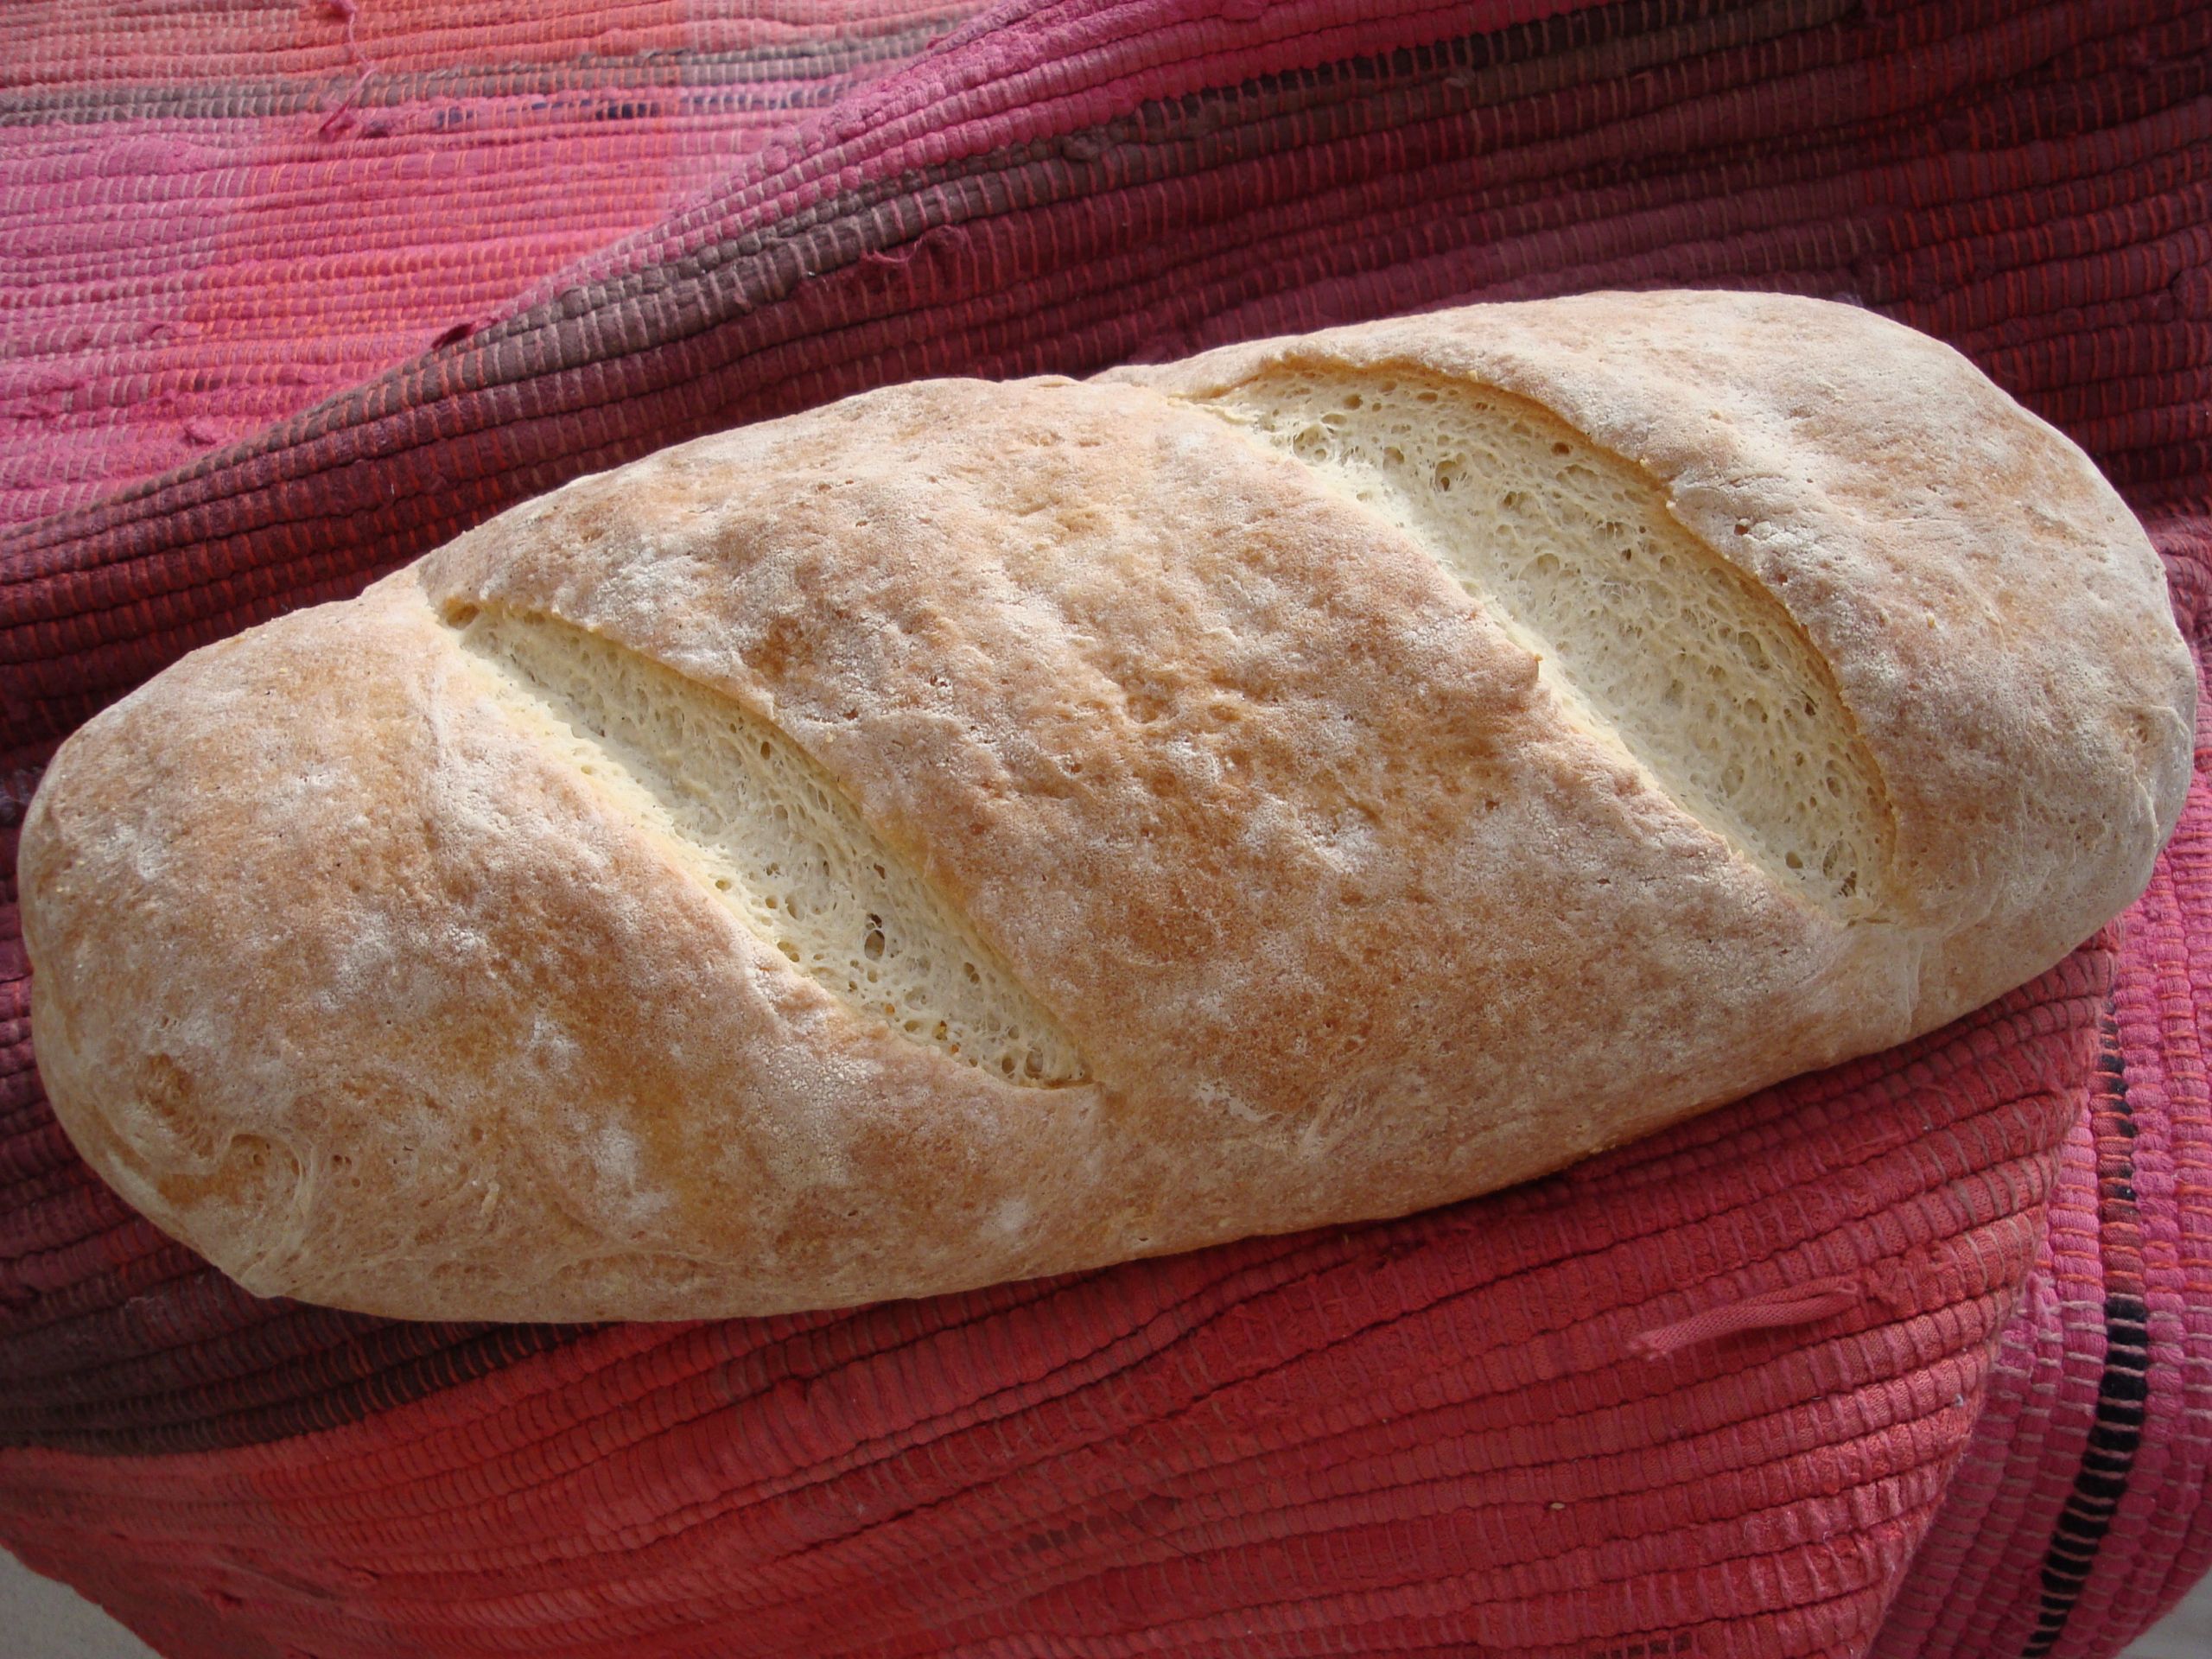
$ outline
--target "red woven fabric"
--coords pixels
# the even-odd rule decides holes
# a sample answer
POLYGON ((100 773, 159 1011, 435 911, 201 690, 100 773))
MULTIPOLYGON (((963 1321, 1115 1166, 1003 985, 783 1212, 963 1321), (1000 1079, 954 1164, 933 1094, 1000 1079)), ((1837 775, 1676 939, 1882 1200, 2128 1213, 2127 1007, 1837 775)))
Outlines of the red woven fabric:
POLYGON ((1245 1245, 1058 1282, 809 1319, 594 1330, 398 1325, 250 1298, 125 1211, 69 1153, 38 1092, 12 899, 13 823, 54 741, 86 715, 198 642, 360 582, 516 498, 681 436, 918 373, 1063 371, 1452 301, 1617 285, 1749 284, 1856 299, 1950 340, 2094 453, 2152 530, 2194 639, 2212 577, 2212 13, 2178 0, 2071 3, 1643 0, 1599 6, 1081 0, 966 16, 894 4, 747 19, 700 3, 536 9, 283 3, 208 15, 183 5, 0 15, 0 1538, 179 1655, 1372 1653, 2110 1655, 2212 1562, 2212 1113, 2203 1057, 2212 816, 2203 782, 2143 905, 2051 976, 1913 1048, 1794 1084, 1529 1189, 1388 1225, 1245 1245))

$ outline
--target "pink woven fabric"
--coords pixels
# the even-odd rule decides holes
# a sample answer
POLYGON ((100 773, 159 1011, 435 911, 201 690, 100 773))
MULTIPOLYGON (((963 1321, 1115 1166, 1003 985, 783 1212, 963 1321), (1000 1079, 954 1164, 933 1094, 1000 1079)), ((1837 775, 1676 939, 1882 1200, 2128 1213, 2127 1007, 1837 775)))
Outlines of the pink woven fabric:
POLYGON ((766 147, 788 139, 820 108, 909 60, 973 2, 793 5, 766 18, 663 0, 554 10, 426 0, 364 0, 352 18, 325 1, 267 0, 213 10, 194 0, 161 0, 117 16, 54 6, 0 24, 0 525, 40 518, 189 461, 505 313, 540 279, 667 215, 766 147))

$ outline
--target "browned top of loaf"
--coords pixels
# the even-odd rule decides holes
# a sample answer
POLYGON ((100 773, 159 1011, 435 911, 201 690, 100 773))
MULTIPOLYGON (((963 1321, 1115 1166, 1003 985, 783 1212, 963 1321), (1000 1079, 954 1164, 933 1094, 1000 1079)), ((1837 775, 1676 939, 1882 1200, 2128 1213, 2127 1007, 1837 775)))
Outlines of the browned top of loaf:
POLYGON ((2048 963, 2086 937, 2083 918, 2116 914, 2148 879, 2141 839, 2152 823, 2171 826, 2187 786, 2195 674, 2171 619, 2160 565, 2132 512, 2084 454, 1940 341, 1855 308, 1782 296, 1681 290, 1484 307, 1226 348, 1172 365, 1109 373, 1186 397, 1214 393, 1280 364, 1319 357, 1371 372, 1411 363, 1529 397, 1664 483, 1672 515, 1779 599, 1826 658, 1879 768, 1895 820, 1898 917, 1943 941, 1927 967, 1935 1024, 2020 981, 2022 963, 2048 963))
POLYGON ((2128 899, 2180 809, 2195 690, 2151 549, 2087 460, 1942 347, 1857 310, 1743 296, 1642 296, 1486 308, 1258 346, 1094 382, 925 383, 677 448, 505 514, 347 605, 300 613, 194 656, 97 720, 57 759, 27 824, 22 863, 41 1065, 70 1133, 124 1195, 255 1288, 412 1316, 550 1318, 756 1313, 943 1290, 1332 1220, 1397 1213, 1526 1177, 1796 1071, 1902 1039, 2042 969, 2128 899), (1826 658, 1881 782, 1894 853, 1879 913, 1846 918, 1764 871, 1561 708, 1535 663, 1415 541, 1203 406, 1207 395, 1288 357, 1424 365, 1544 405, 1658 481, 1681 521, 1776 594, 1826 658), (849 1006, 784 961, 663 838, 504 713, 458 631, 480 611, 556 619, 672 670, 785 733, 1050 1014, 1083 1062, 1084 1080, 1046 1087, 977 1069, 849 1006))

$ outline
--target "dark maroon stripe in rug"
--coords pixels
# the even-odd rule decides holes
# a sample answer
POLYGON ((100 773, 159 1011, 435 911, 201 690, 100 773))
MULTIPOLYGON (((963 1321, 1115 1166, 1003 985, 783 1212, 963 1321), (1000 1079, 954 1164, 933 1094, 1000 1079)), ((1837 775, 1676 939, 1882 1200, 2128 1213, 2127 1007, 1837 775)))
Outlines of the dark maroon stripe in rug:
POLYGON ((591 1327, 535 1325, 453 1326, 376 1322, 357 1342, 324 1367, 302 1367, 273 1402, 248 1379, 226 1389, 213 1387, 184 1396, 157 1396, 130 1409, 43 1422, 29 1432, 13 1425, 0 1432, 0 1445, 33 1445, 96 1455, 143 1456, 221 1450, 333 1429, 473 1381, 586 1335, 591 1327), (352 1373, 341 1382, 332 1374, 340 1369, 352 1373))

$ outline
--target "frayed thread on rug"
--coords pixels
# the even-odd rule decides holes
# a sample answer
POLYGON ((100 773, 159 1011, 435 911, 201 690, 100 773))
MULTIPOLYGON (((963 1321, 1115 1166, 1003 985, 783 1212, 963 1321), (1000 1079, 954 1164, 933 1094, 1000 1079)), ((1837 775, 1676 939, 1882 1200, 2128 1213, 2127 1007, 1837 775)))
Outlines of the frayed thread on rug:
POLYGON ((1652 1361, 1727 1337, 1760 1331, 1793 1328, 1840 1315, 1872 1299, 1893 1314, 1905 1311, 1911 1304, 1902 1263, 1892 1261, 1876 1263, 1857 1273, 1810 1280, 1711 1306, 1683 1319, 1637 1333, 1626 1344, 1630 1353, 1652 1361))
POLYGON ((337 108, 327 116, 318 129, 320 137, 332 137, 349 128, 353 121, 352 106, 374 72, 374 66, 357 45, 356 27, 359 11, 359 0, 325 0, 326 12, 345 22, 345 41, 350 56, 360 73, 337 108))

